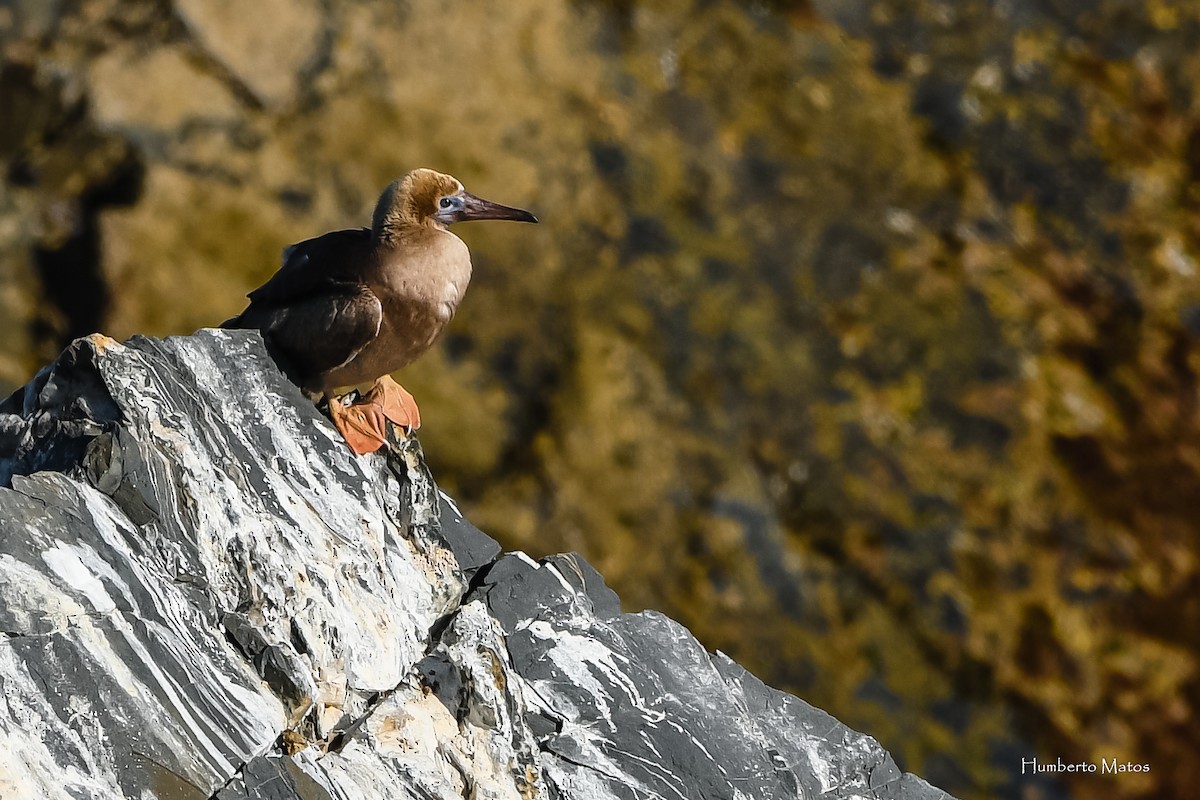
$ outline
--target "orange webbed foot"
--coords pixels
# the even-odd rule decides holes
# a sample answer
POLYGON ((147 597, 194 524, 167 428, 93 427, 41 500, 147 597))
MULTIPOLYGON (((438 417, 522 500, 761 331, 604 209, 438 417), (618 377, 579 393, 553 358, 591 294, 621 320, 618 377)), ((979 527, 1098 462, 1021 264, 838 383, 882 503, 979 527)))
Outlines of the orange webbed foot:
POLYGON ((409 432, 417 430, 420 426, 420 411, 413 396, 389 376, 385 375, 377 380, 364 397, 364 401, 369 401, 377 404, 385 417, 409 432))
POLYGON ((360 455, 374 452, 388 442, 387 421, 392 421, 408 433, 420 427, 420 413, 413 396, 387 375, 377 380, 370 390, 360 399, 348 405, 343 403, 341 398, 329 397, 330 417, 335 427, 343 436, 352 451, 360 455))
POLYGON ((329 397, 329 415, 335 427, 341 434, 353 452, 360 455, 373 452, 381 447, 386 441, 386 419, 377 405, 372 403, 358 402, 346 405, 341 397, 329 397))

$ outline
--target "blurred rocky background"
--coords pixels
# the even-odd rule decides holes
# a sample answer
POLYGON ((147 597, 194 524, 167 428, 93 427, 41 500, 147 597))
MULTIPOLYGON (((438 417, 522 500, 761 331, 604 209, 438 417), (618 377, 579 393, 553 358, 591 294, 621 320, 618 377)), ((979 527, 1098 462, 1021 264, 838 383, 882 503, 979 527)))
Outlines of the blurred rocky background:
POLYGON ((13 390, 78 334, 177 334, 220 323, 276 268, 283 245, 335 228, 366 224, 380 188, 415 165, 449 171, 480 195, 535 210, 544 224, 456 229, 473 248, 477 277, 443 344, 399 376, 423 403, 422 443, 437 477, 479 527, 530 554, 582 551, 630 606, 662 609, 760 676, 876 736, 903 766, 962 798, 1191 798, 1200 779, 1200 674, 1200 410, 1200 5, 1171 0, 573 0, 254 0, 0 0, 0 391, 13 390), (1021 775, 1021 760, 1148 763, 1151 771, 1110 775, 1021 775))

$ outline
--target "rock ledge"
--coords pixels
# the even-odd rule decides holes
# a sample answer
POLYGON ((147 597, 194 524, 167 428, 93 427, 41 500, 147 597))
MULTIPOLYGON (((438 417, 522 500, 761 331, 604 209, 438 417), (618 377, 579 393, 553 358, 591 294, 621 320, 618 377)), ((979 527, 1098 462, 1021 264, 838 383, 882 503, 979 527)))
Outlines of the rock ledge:
POLYGON ((572 554, 535 561, 521 553, 506 553, 466 521, 430 477, 415 440, 373 457, 354 457, 309 402, 275 370, 256 333, 206 330, 189 337, 118 342, 96 335, 79 341, 0 407, 0 486, 0 616, 0 797, 17 798, 575 798, 942 798, 948 795, 901 771, 879 744, 796 698, 771 689, 721 654, 710 654, 681 626, 658 613, 622 614, 616 597, 587 563, 572 554))

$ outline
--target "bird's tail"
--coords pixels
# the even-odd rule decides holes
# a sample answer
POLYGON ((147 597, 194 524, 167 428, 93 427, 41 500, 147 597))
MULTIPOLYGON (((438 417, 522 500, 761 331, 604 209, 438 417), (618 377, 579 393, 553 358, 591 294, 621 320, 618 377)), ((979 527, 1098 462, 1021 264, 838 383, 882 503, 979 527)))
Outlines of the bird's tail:
POLYGON ((242 320, 242 315, 239 315, 229 319, 220 324, 218 327, 222 329, 239 329, 244 327, 242 320))

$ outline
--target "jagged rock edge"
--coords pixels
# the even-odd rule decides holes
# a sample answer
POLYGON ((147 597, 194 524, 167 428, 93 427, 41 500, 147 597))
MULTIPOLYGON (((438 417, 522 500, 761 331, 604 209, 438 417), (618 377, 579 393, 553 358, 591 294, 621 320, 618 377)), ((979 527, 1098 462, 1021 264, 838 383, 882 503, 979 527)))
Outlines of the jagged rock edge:
MULTIPOLYGON (((493 579, 499 563, 507 564, 510 570, 540 572, 543 580, 550 578, 565 594, 558 597, 557 605, 586 603, 588 614, 598 619, 630 618, 642 615, 621 615, 618 601, 591 567, 573 556, 553 556, 536 562, 523 554, 497 554, 500 548, 496 546, 485 560, 478 552, 466 552, 464 561, 471 567, 470 579, 461 581, 452 609, 424 629, 421 645, 421 658, 415 659, 411 668, 394 684, 370 697, 360 715, 328 738, 331 743, 336 736, 348 738, 368 721, 390 698, 407 685, 411 688, 411 679, 420 680, 419 666, 441 647, 448 647, 446 635, 467 610, 467 604, 481 598, 491 614, 497 613, 492 601, 493 579), (566 572, 559 565, 571 567, 566 572)), ((400 444, 389 452, 386 462, 387 469, 397 481, 398 496, 405 495, 399 506, 403 519, 400 534, 415 546, 427 548, 432 542, 439 540, 459 558, 460 551, 448 537, 442 521, 450 514, 456 525, 469 525, 461 516, 453 502, 438 490, 420 456, 419 445, 413 441, 400 444), (428 511, 437 508, 437 515, 425 514, 424 522, 414 523, 413 511, 420 505, 428 511), (421 497, 415 495, 422 483, 427 489, 421 497), (414 471, 424 480, 412 480, 414 471)), ((102 492, 136 525, 127 503, 119 502, 115 496, 124 484, 125 474, 111 475, 113 448, 119 454, 141 451, 130 442, 122 442, 124 426, 111 419, 97 431, 88 428, 83 434, 92 433, 83 449, 84 453, 73 461, 66 459, 59 465, 62 472, 100 491, 99 484, 107 482, 110 492, 102 492), (108 445, 109 462, 102 464, 104 444, 108 445), (109 438, 101 439, 106 433, 109 438)), ((57 369, 63 367, 67 385, 72 374, 71 369, 80 367, 80 352, 84 353, 85 366, 101 373, 94 358, 113 342, 96 336, 76 343, 63 357, 45 370, 22 392, 15 393, 0 410, 8 411, 14 398, 20 395, 22 411, 28 411, 34 401, 47 405, 43 396, 48 386, 52 388, 57 369), (89 345, 96 351, 89 354, 89 345)), ((558 719, 556 726, 560 731, 567 717, 561 709, 555 708, 552 700, 543 696, 541 690, 513 668, 516 657, 512 648, 512 642, 507 629, 498 641, 503 653, 496 653, 508 663, 506 671, 518 678, 521 685, 537 694, 541 705, 554 711, 558 719)), ((145 356, 167 357, 173 368, 190 367, 179 359, 173 349, 156 340, 131 340, 128 346, 145 356)), ((284 750, 285 743, 278 738, 260 753, 240 762, 235 770, 225 780, 223 786, 228 787, 240 779, 244 780, 251 765, 264 759, 273 747, 284 750)), ((591 769, 596 768, 553 747, 550 737, 534 736, 532 743, 538 753, 591 769)), ((315 775, 304 768, 304 764, 292 758, 271 759, 281 764, 293 778, 302 773, 327 795, 328 789, 321 786, 321 775, 315 775)), ((510 694, 504 697, 506 709, 512 717, 537 711, 533 707, 521 708, 523 703, 510 694)), ((890 776, 900 776, 891 759, 875 744, 886 761, 877 761, 869 767, 872 773, 879 767, 890 765, 886 771, 890 776)), ((533 610, 533 617, 529 617, 530 609, 522 610, 527 619, 538 619, 542 613, 552 611, 552 607, 542 604, 533 610)), ((262 675, 262 670, 244 647, 237 647, 238 652, 262 675)), ((150 510, 150 504, 144 502, 146 495, 134 486, 135 494, 142 496, 143 502, 133 510, 143 514, 150 510)), ((705 652, 704 659, 713 670, 721 671, 718 657, 705 652)), ((928 790, 937 791, 913 777, 918 785, 913 788, 913 796, 923 795, 928 790)), ((866 775, 866 782, 871 791, 894 784, 894 779, 886 780, 878 786, 873 785, 872 775, 866 775)), ((117 406, 110 386, 102 380, 110 409, 117 406)), ((600 770, 600 775, 619 784, 625 776, 600 770)), ((666 637, 672 642, 678 637, 691 638, 684 628, 676 625, 675 636, 666 637)), ((60 420, 52 419, 48 428, 51 433, 58 432, 60 420)), ((779 760, 779 752, 774 748, 766 748, 773 762, 779 760)), ((833 721, 845 734, 853 734, 845 726, 833 721)), ((905 779, 913 776, 903 775, 899 790, 903 795, 905 779)), ((514 754, 520 750, 520 743, 513 740, 514 754)), ((446 760, 461 771, 461 767, 451 758, 446 760)), ((542 778, 552 780, 543 767, 542 778)), ((277 763, 271 768, 283 775, 277 763)), ((511 616, 513 608, 500 611, 511 616)), ((228 636, 229 628, 222 624, 221 628, 228 636)), ((309 756, 302 756, 302 761, 313 761, 309 756)), ((226 789, 218 787, 216 793, 221 794, 226 789)), ((277 687, 272 684, 272 691, 278 695, 277 687)), ((494 545, 484 534, 478 534, 494 545)), ((141 464, 148 469, 153 464, 141 464)), ((509 618, 509 628, 515 620, 509 618)), ((457 719, 460 712, 454 711, 457 719)), ((77 421, 68 417, 66 421, 77 421)), ((381 507, 380 512, 389 511, 381 507)))

